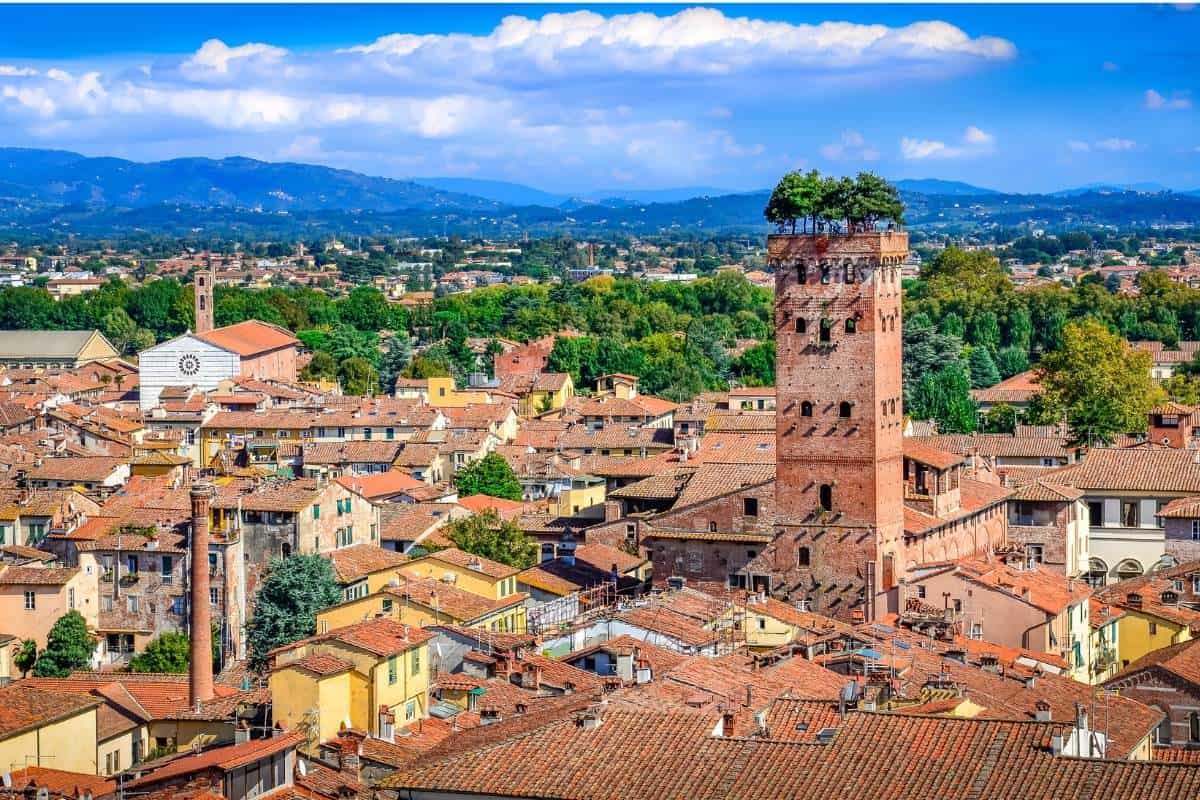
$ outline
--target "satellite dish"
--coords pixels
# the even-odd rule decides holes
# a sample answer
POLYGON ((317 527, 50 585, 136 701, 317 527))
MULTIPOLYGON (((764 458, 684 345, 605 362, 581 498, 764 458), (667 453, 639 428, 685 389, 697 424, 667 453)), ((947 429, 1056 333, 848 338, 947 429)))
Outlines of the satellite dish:
POLYGON ((308 768, 306 762, 302 759, 297 759, 297 768, 299 773, 302 777, 307 775, 308 768))

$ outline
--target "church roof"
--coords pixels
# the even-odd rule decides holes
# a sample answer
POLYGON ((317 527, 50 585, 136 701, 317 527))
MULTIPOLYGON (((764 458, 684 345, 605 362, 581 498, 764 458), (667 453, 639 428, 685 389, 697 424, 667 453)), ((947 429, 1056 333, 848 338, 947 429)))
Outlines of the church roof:
POLYGON ((289 332, 281 327, 256 320, 247 320, 242 322, 201 333, 194 333, 196 337, 216 346, 244 357, 251 356, 277 349, 298 344, 298 340, 289 332))

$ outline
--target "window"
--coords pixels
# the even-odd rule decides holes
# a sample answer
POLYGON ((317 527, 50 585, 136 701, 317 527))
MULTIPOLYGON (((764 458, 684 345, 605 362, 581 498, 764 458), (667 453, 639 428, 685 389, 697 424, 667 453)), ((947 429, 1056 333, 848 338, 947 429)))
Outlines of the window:
POLYGON ((1188 715, 1189 741, 1192 743, 1200 743, 1200 713, 1193 711, 1188 715))
POLYGON ((757 498, 752 498, 748 497, 743 499, 743 516, 758 517, 758 502, 757 498))
POLYGON ((372 428, 366 426, 363 430, 363 436, 364 440, 372 440, 372 428))
POLYGON ((216 606, 219 602, 219 589, 215 587, 210 587, 209 591, 210 599, 210 604, 216 606))
POLYGON ((1161 745, 1170 745, 1172 742, 1172 723, 1169 715, 1164 711, 1164 718, 1159 724, 1155 731, 1155 743, 1161 745))
POLYGON ((766 630, 766 621, 765 617, 760 617, 755 618, 757 619, 757 624, 758 630, 766 630))
POLYGON ((801 417, 813 417, 813 404, 808 401, 802 401, 800 408, 801 417))
POLYGON ((413 650, 411 658, 411 675, 415 676, 419 674, 421 665, 420 654, 419 648, 413 650))
POLYGON ((926 587, 923 585, 917 585, 917 595, 919 599, 926 599, 926 587))
POLYGON ((972 622, 970 631, 969 638, 978 640, 983 638, 983 624, 978 622, 972 622))
POLYGON ((393 609, 393 600, 389 598, 382 599, 381 610, 385 613, 390 613, 393 609))
POLYGON ((395 684, 398 678, 397 667, 397 657, 393 655, 388 659, 388 684, 395 684))
POLYGON ((395 429, 391 427, 387 427, 385 431, 385 436, 387 440, 393 440, 395 437, 395 429))
POLYGON ((1200 520, 1191 520, 1191 539, 1194 541, 1200 541, 1200 520))
POLYGON ((962 600, 956 597, 953 601, 953 608, 956 613, 962 613, 962 600))
POLYGON ((708 526, 709 532, 713 532, 713 533, 717 532, 717 523, 714 521, 710 521, 708 526))
MULTIPOLYGON (((185 608, 184 603, 184 598, 178 597, 173 600, 171 607, 171 613, 176 615, 183 616, 185 608)), ((109 607, 107 610, 111 611, 111 598, 105 598, 109 600, 109 607)))
POLYGON ((839 404, 839 418, 850 418, 852 411, 852 403, 844 401, 839 404))
POLYGON ((313 519, 320 519, 320 508, 319 504, 314 504, 312 508, 312 515, 313 519))
POLYGON ((850 263, 845 263, 844 268, 843 279, 845 283, 851 284, 855 282, 855 267, 850 263))
POLYGON ((217 570, 218 566, 218 555, 214 552, 209 552, 208 558, 210 574, 215 574, 217 570))
MULTIPOLYGON (((102 596, 100 599, 100 610, 107 613, 113 611, 113 598, 110 596, 102 596)), ((180 606, 182 609, 182 600, 179 600, 180 606)), ((182 613, 182 610, 176 613, 182 613)))
POLYGON ((1139 523, 1138 520, 1138 503, 1131 501, 1122 501, 1121 506, 1121 518, 1123 527, 1137 527, 1139 523))
POLYGON ((69 610, 73 610, 76 608, 75 601, 75 587, 68 587, 68 606, 69 610))
POLYGON ((126 567, 129 574, 134 575, 138 575, 138 561, 136 555, 128 555, 126 567))
POLYGON ((28 590, 24 592, 24 608, 27 610, 36 610, 36 596, 34 592, 28 590))
POLYGON ((795 321, 795 332, 801 334, 806 333, 807 327, 807 321, 803 318, 797 318, 795 321))
POLYGON ((802 546, 797 549, 797 566, 802 567, 806 567, 810 565, 811 561, 811 556, 810 549, 806 546, 802 546))
MULTIPOLYGON (((160 576, 163 582, 170 582, 172 577, 173 569, 173 556, 165 555, 161 556, 160 567, 160 576)), ((212 554, 210 554, 210 572, 212 568, 212 554)))
POLYGON ((127 595, 126 599, 127 601, 127 609, 129 613, 134 614, 138 613, 139 609, 139 597, 135 595, 127 595))
POLYGON ((823 318, 820 323, 820 329, 819 338, 820 342, 827 343, 831 341, 832 321, 823 318))
POLYGON ((823 511, 830 511, 832 508, 832 486, 828 484, 822 484, 819 490, 819 509, 823 511))
POLYGON ((1043 563, 1044 557, 1044 546, 1040 544, 1029 544, 1025 546, 1027 554, 1030 560, 1035 563, 1043 563))
POLYGON ((821 284, 829 284, 832 279, 831 267, 826 264, 821 266, 821 284))
POLYGON ((1089 501, 1087 504, 1088 508, 1089 526, 1102 526, 1104 521, 1103 506, 1103 501, 1089 501))
POLYGON ((406 721, 410 721, 416 718, 417 712, 417 704, 415 700, 409 700, 405 706, 405 713, 406 721))
POLYGON ((847 334, 852 334, 856 333, 857 327, 856 321, 852 318, 848 318, 845 322, 844 329, 847 334))
POLYGON ((1153 636, 1157 634, 1157 624, 1154 622, 1149 622, 1148 625, 1149 631, 1149 635, 1153 636))
POLYGON ((797 278, 800 283, 806 283, 808 278, 807 265, 803 263, 797 265, 797 278))

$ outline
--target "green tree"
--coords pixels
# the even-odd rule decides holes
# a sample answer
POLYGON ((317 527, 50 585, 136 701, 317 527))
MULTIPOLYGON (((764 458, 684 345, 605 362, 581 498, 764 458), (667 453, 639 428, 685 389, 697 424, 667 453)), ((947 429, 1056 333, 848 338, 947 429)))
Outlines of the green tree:
POLYGON ((102 318, 100 327, 102 332, 119 352, 126 353, 130 351, 129 346, 138 330, 137 324, 123 308, 115 308, 102 318))
POLYGON ((515 473, 505 458, 498 453, 492 452, 482 458, 467 465, 455 475, 455 485, 460 495, 467 496, 478 494, 518 501, 522 499, 522 487, 515 473))
POLYGON ((383 357, 381 361, 379 372, 380 385, 385 394, 394 394, 397 380, 413 360, 413 350, 411 341, 406 332, 400 330, 389 340, 383 357))
POLYGON ((338 366, 338 378, 341 384, 343 393, 349 395, 370 395, 376 393, 378 386, 377 373, 369 361, 360 357, 353 357, 343 360, 338 366))
POLYGON ((1067 421, 1073 443, 1092 446, 1111 443, 1119 434, 1145 429, 1148 410, 1163 399, 1164 393, 1151 378, 1151 357, 1149 353, 1131 348, 1123 339, 1095 320, 1085 319, 1067 324, 1063 331, 1063 348, 1046 354, 1039 365, 1038 374, 1047 407, 1067 421))
POLYGON ((1026 350, 1016 345, 1011 345, 1000 349, 995 360, 997 368, 1002 378, 1006 379, 1025 371, 1029 368, 1029 362, 1026 350))
POLYGON ((890 220, 897 224, 904 224, 903 215, 904 209, 896 187, 876 174, 869 172, 859 172, 854 181, 846 206, 846 217, 852 229, 860 231, 874 230, 881 220, 890 220))
POLYGON ((537 561, 540 549, 537 541, 526 535, 514 522, 501 520, 495 510, 488 509, 481 513, 449 522, 444 529, 446 535, 460 550, 521 569, 533 566, 537 561))
POLYGON ((342 321, 361 331, 371 331, 375 332, 388 327, 392 324, 393 317, 391 308, 387 300, 379 290, 369 286, 360 286, 351 290, 347 297, 336 304, 339 316, 342 321))
POLYGON ((331 354, 321 349, 313 353, 309 361, 301 371, 300 378, 305 381, 315 382, 325 380, 334 380, 337 376, 337 363, 331 354))
POLYGON ((776 345, 774 341, 766 341, 748 348, 734 361, 734 372, 738 375, 741 382, 747 386, 774 386, 776 379, 776 345))
POLYGON ((316 633, 316 612, 341 601, 343 593, 336 580, 330 561, 316 554, 307 554, 272 560, 256 594, 253 615, 247 625, 247 638, 251 668, 261 671, 267 666, 269 651, 316 633))
POLYGON ((976 346, 971 348, 967 358, 970 375, 971 387, 975 389, 986 388, 1000 382, 1001 376, 988 348, 981 346, 976 346))
POLYGON ((931 419, 936 421, 940 433, 968 433, 975 430, 977 423, 977 408, 969 394, 970 384, 966 371, 959 362, 955 362, 939 370, 922 375, 913 390, 911 402, 906 401, 906 409, 910 416, 919 419, 931 419))
POLYGON ((983 414, 983 431, 990 433, 1005 433, 1010 434, 1014 432, 1017 421, 1017 414, 1015 408, 1005 403, 999 403, 983 414))
POLYGON ((38 656, 33 671, 37 677, 66 677, 74 671, 88 668, 97 641, 89 635, 85 619, 78 611, 72 610, 58 619, 51 629, 47 637, 47 645, 38 656))
POLYGON ((775 187, 764 211, 764 219, 782 228, 789 227, 792 234, 797 232, 797 222, 802 220, 805 224, 803 230, 807 230, 807 222, 816 212, 816 205, 820 195, 821 179, 819 174, 815 169, 805 174, 798 171, 789 172, 783 176, 775 187))
POLYGON ((0 292, 0 330, 33 330, 52 329, 58 327, 54 323, 56 308, 52 297, 45 289, 32 287, 9 287, 0 292))
POLYGON ((139 673, 163 673, 182 674, 188 672, 190 661, 190 641, 188 636, 182 632, 168 631, 150 641, 142 652, 134 656, 130 663, 130 670, 139 673))
POLYGON ((36 642, 32 639, 24 639, 13 657, 13 663, 22 672, 22 677, 26 677, 33 668, 37 660, 37 653, 36 642))

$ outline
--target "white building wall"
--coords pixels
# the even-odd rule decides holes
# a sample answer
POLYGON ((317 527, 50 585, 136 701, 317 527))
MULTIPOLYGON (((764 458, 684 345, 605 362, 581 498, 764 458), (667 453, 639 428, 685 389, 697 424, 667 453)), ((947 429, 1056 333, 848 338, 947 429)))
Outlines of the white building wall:
POLYGON ((237 377, 240 373, 241 361, 237 354, 221 349, 190 334, 185 334, 141 352, 139 356, 140 407, 145 411, 157 405, 161 391, 167 386, 178 385, 196 386, 205 391, 216 390, 219 381, 237 377), (185 355, 192 355, 200 362, 196 374, 188 374, 182 369, 185 355))

